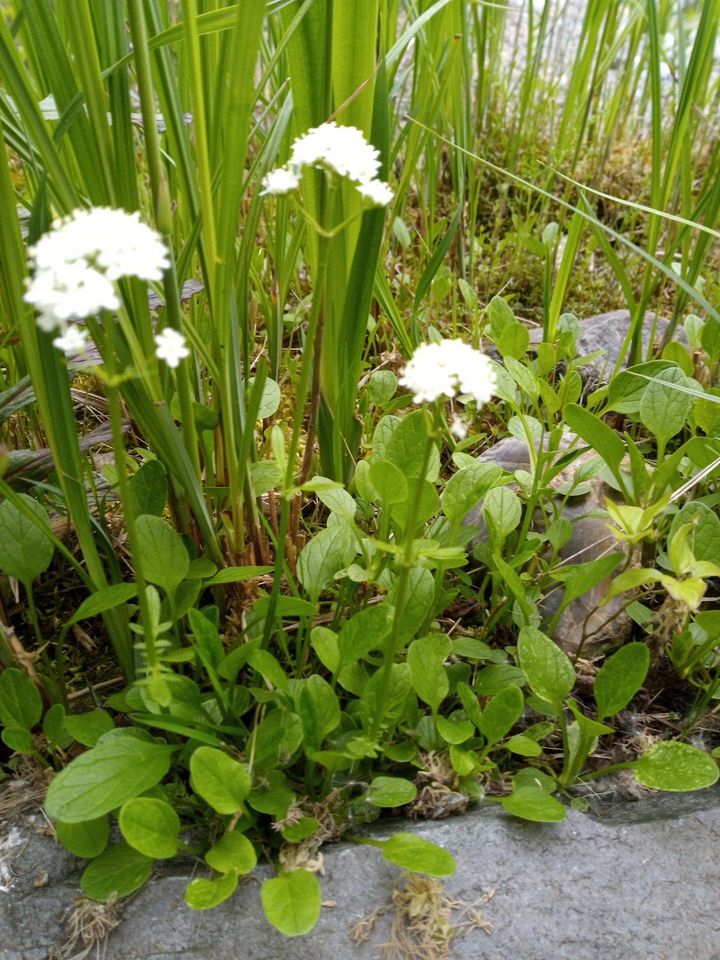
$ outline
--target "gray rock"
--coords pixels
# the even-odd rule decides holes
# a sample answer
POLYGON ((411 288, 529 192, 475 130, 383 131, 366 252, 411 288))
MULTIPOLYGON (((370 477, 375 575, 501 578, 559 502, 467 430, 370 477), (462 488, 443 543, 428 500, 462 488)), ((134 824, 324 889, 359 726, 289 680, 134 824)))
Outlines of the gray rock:
MULTIPOLYGON (((551 485, 559 490, 571 490, 571 496, 559 498, 558 514, 572 523, 572 532, 568 541, 557 553, 566 564, 585 563, 622 549, 609 530, 607 517, 596 515, 605 511, 605 498, 612 493, 602 479, 594 476, 587 485, 578 488, 580 495, 572 495, 572 488, 578 471, 597 456, 592 450, 580 454, 551 480, 551 485)), ((633 623, 624 611, 622 597, 617 597, 602 605, 611 583, 607 578, 570 604, 563 612, 551 632, 554 640, 569 654, 597 652, 628 640, 633 623)), ((518 470, 531 471, 532 467, 528 443, 508 436, 479 456, 479 461, 495 464, 510 473, 518 470)), ((540 606, 547 627, 561 604, 563 587, 559 584, 546 595, 540 606)), ((478 533, 473 542, 476 546, 488 538, 481 501, 467 516, 465 523, 476 528, 478 533)), ((557 462, 573 446, 584 443, 573 433, 565 433, 552 460, 557 462)), ((546 523, 539 511, 534 520, 534 529, 543 530, 546 523)))
MULTIPOLYGON (((586 379, 599 383, 606 382, 612 373, 623 350, 623 345, 630 329, 631 314, 625 309, 605 313, 582 319, 580 323, 581 332, 577 340, 577 356, 582 357, 599 352, 601 355, 589 361, 582 369, 586 379)), ((669 324, 668 320, 657 316, 651 312, 647 312, 644 321, 642 338, 643 350, 643 359, 647 358, 651 345, 659 348, 669 324)), ((530 329, 530 347, 532 351, 543 339, 542 327, 530 329)), ((679 326, 674 332, 673 338, 686 343, 685 331, 679 326)), ((626 354, 620 368, 628 366, 626 354)))
MULTIPOLYGON (((453 941, 450 957, 459 960, 720 960, 720 914, 717 909, 717 852, 720 841, 720 791, 716 788, 698 793, 620 805, 604 820, 571 810, 563 824, 536 824, 515 820, 487 804, 463 816, 441 822, 417 824, 386 822, 374 830, 382 838, 402 828, 444 845, 457 858, 458 870, 445 884, 447 894, 470 903, 495 890, 494 896, 479 908, 491 932, 476 930, 453 941)), ((402 872, 386 863, 377 849, 345 843, 324 849, 326 873, 322 881, 326 904, 317 927, 306 937, 287 941, 269 927, 262 915, 258 895, 259 881, 270 874, 262 867, 228 902, 207 913, 192 912, 182 902, 189 871, 173 865, 126 904, 120 926, 111 933, 100 954, 108 960, 246 960, 367 960, 380 956, 378 947, 388 936, 389 916, 382 917, 369 940, 356 946, 348 935, 351 925, 377 907, 386 906, 402 872)), ((63 944, 62 915, 78 892, 74 862, 48 839, 23 830, 23 843, 13 847, 10 864, 18 879, 0 897, 0 960, 46 960, 48 949, 63 944), (32 877, 38 867, 51 873, 48 887, 32 891, 32 877)))

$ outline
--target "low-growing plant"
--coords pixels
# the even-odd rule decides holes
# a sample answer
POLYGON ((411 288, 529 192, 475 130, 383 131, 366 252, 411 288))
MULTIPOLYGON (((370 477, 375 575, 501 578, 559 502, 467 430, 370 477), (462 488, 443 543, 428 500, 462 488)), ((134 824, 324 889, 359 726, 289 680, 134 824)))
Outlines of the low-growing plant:
POLYGON ((80 882, 84 895, 102 901, 131 894, 150 878, 156 861, 184 855, 205 871, 186 886, 186 903, 205 910, 229 898, 262 857, 275 866, 259 893, 268 920, 289 937, 312 930, 323 905, 316 852, 339 837, 378 847, 390 864, 439 878, 454 871, 452 854, 406 831, 382 841, 357 829, 387 811, 436 817, 484 800, 526 820, 560 822, 586 783, 627 769, 646 788, 686 792, 718 780, 714 722, 720 690, 717 614, 720 324, 711 269, 720 203, 717 145, 708 133, 719 90, 711 72, 719 0, 702 0, 697 30, 674 25, 672 4, 588 4, 565 87, 553 58, 551 4, 528 6, 526 66, 506 65, 511 12, 500 4, 382 0, 257 0, 237 4, 12 0, 0 14, 0 146, 11 162, 0 167, 0 573, 0 719, 7 770, 29 761, 52 777, 44 804, 61 843, 87 863, 80 882), (583 323, 567 306, 594 271, 630 315, 625 343, 606 371, 597 373, 602 350, 582 355, 583 323), (673 676, 669 729, 627 742, 627 713, 650 699, 673 676), (619 199, 602 174, 630 142, 643 171, 633 200, 619 199), (647 308, 671 304, 664 344, 642 353, 647 308), (682 67, 663 108, 661 70, 666 32, 682 67), (571 555, 572 534, 585 519, 599 523, 597 539, 571 555), (523 453, 492 460, 497 440, 523 453))

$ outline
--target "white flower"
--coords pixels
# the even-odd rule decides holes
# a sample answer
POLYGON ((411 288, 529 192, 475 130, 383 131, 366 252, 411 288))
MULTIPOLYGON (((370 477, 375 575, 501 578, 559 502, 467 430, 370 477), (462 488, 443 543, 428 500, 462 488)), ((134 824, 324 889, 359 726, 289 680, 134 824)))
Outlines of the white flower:
POLYGON ((387 184, 375 178, 380 168, 379 151, 366 140, 362 132, 355 127, 339 125, 332 121, 313 128, 294 141, 287 167, 277 169, 266 175, 263 181, 263 194, 285 194, 298 187, 303 169, 307 167, 317 167, 353 181, 363 197, 375 206, 386 206, 392 198, 392 192, 387 184))
POLYGON ((147 280, 160 280, 164 271, 169 265, 168 252, 159 235, 139 219, 139 214, 111 208, 98 207, 76 210, 69 216, 54 223, 50 231, 29 251, 36 269, 56 269, 59 265, 83 261, 99 269, 112 280, 125 276, 132 276, 147 280))
POLYGON ((468 425, 464 418, 457 414, 454 414, 450 426, 450 431, 457 439, 462 440, 466 438, 468 433, 468 425))
POLYGON ((105 309, 114 310, 120 306, 114 285, 104 274, 89 266, 86 261, 80 259, 75 262, 57 264, 54 268, 46 267, 36 272, 29 284, 24 297, 25 301, 34 305, 39 310, 38 324, 46 333, 58 328, 63 330, 67 321, 95 315, 105 309))
POLYGON ((38 323, 43 330, 64 329, 66 321, 95 315, 104 310, 118 310, 120 303, 114 283, 121 277, 131 276, 146 280, 160 280, 169 263, 168 252, 159 235, 139 220, 139 214, 108 208, 99 207, 86 210, 76 210, 69 216, 56 222, 29 252, 34 274, 25 295, 25 301, 35 306, 39 313, 38 323))
POLYGON ((154 339, 157 346, 156 353, 157 358, 166 362, 170 367, 175 368, 179 365, 181 359, 188 357, 190 353, 182 334, 170 327, 166 327, 159 334, 155 335, 154 339))
POLYGON ((364 183, 374 179, 380 167, 379 152, 375 147, 368 143, 361 131, 354 127, 338 125, 334 122, 328 122, 310 130, 293 143, 290 160, 290 168, 299 173, 304 166, 320 166, 357 182, 364 183))
POLYGON ((373 206, 386 206, 392 201, 393 193, 388 184, 376 178, 365 183, 358 184, 358 190, 362 197, 369 201, 373 206))
POLYGON ((57 337, 52 341, 54 346, 64 352, 66 356, 71 357, 83 352, 87 346, 87 336, 86 332, 76 325, 68 325, 62 335, 57 337))
POLYGON ((496 374, 488 357, 459 340, 442 339, 441 343, 426 343, 418 347, 405 368, 398 382, 411 390, 416 403, 431 402, 443 396, 451 398, 459 394, 469 394, 479 407, 490 400, 497 388, 496 374))
POLYGON ((298 175, 288 168, 278 168, 266 175, 263 180, 264 189, 262 194, 282 195, 286 194, 298 187, 300 183, 300 179, 298 175))

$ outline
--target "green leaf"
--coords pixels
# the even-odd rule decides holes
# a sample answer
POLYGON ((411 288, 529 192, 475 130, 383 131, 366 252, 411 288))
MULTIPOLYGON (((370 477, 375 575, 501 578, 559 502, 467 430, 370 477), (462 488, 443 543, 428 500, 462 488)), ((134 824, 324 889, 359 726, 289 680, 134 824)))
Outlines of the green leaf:
POLYGON ((172 858, 177 852, 180 820, 172 806, 165 801, 148 797, 137 797, 126 802, 121 808, 118 819, 120 828, 124 838, 130 846, 149 857, 157 859, 172 858))
POLYGON ((120 806, 128 800, 150 789, 160 782, 169 770, 172 748, 132 736, 121 736, 104 739, 95 747, 75 759, 56 776, 49 786, 45 801, 45 809, 50 817, 70 823, 75 823, 98 818, 120 806))
POLYGON ((225 656, 225 649, 216 627, 200 610, 193 608, 188 611, 188 618, 194 638, 194 644, 205 667, 216 671, 225 656))
POLYGON ((208 850, 205 856, 206 861, 211 868, 219 872, 226 873, 234 870, 240 875, 248 874, 254 869, 257 863, 257 856, 254 846, 246 836, 236 831, 228 831, 208 850))
POLYGON ((373 841, 373 845, 379 846, 382 850, 384 858, 389 862, 415 873, 419 873, 437 877, 444 877, 452 875, 456 869, 456 862, 452 855, 436 844, 411 833, 399 832, 386 841, 373 841))
POLYGON ((114 728, 113 720, 107 712, 101 709, 82 714, 66 714, 64 723, 65 729, 73 739, 85 746, 94 747, 100 737, 114 728))
POLYGON ((162 516, 166 504, 168 488, 166 471, 161 462, 157 460, 152 459, 145 462, 130 480, 130 491, 136 516, 145 515, 162 516))
POLYGON ((694 399, 688 394, 675 389, 669 384, 678 384, 684 387, 695 385, 679 368, 672 368, 656 373, 654 379, 648 382, 639 404, 639 416, 641 421, 657 438, 665 441, 680 432, 685 425, 694 399))
POLYGON ((551 577, 565 584, 561 608, 564 609, 576 599, 582 596, 606 579, 625 558, 625 553, 617 551, 584 563, 560 566, 551 571, 551 577))
MULTIPOLYGON (((265 419, 271 417, 279 408, 282 399, 280 387, 276 381, 268 377, 265 381, 257 415, 258 419, 265 419)), ((249 387, 253 385, 255 381, 254 377, 248 380, 249 387)))
POLYGON ((414 783, 406 779, 386 776, 377 776, 371 781, 366 800, 374 806, 391 808, 402 806, 412 802, 417 794, 417 789, 414 783))
POLYGON ((502 475, 502 471, 498 466, 480 461, 476 462, 460 469, 449 480, 444 490, 441 500, 443 512, 450 521, 456 523, 463 521, 470 511, 487 493, 502 475))
MULTIPOLYGON (((397 377, 389 370, 380 369, 372 372, 365 387, 367 395, 371 402, 378 406, 383 407, 392 399, 397 389, 397 377)), ((397 231, 404 231, 403 235, 409 245, 410 237, 409 233, 401 219, 397 217, 393 228, 397 231)))
POLYGON ((271 815, 276 819, 282 819, 297 796, 288 785, 286 776, 280 770, 270 770, 261 776, 260 782, 247 797, 247 804, 255 810, 271 815))
POLYGON ((19 726, 15 724, 10 724, 2 727, 1 736, 2 742, 15 753, 27 755, 37 755, 38 751, 31 733, 27 728, 19 726))
POLYGON ((517 644, 519 663, 527 678, 529 686, 536 695, 556 706, 560 705, 573 688, 575 681, 575 672, 568 658, 553 641, 535 627, 523 627, 520 632, 517 644))
POLYGON ((475 726, 470 720, 452 719, 441 716, 436 717, 436 718, 436 727, 439 734, 446 743, 453 745, 458 745, 464 743, 475 735, 475 726))
POLYGON ((548 794, 553 794, 557 788, 557 784, 554 778, 533 767, 525 767, 512 777, 512 781, 515 794, 523 787, 531 787, 539 789, 548 794))
POLYGON ((417 566, 410 569, 403 605, 399 607, 397 594, 398 584, 397 579, 388 595, 387 600, 395 609, 395 615, 400 621, 400 630, 399 639, 402 644, 409 642, 425 622, 432 612, 435 599, 435 580, 430 570, 417 566))
POLYGON ((288 937, 304 935, 310 931, 316 924, 321 912, 322 892, 317 877, 305 870, 295 870, 288 872, 282 871, 276 877, 263 882, 260 893, 262 906, 268 921, 283 934, 288 937))
POLYGON ((498 694, 508 686, 523 686, 526 681, 525 675, 520 669, 509 664, 493 664, 480 670, 477 675, 473 688, 476 695, 487 696, 498 694))
POLYGON ((87 598, 77 609, 68 623, 72 625, 85 619, 89 619, 107 611, 135 597, 137 593, 137 586, 133 583, 120 583, 101 588, 87 598))
POLYGON ((303 725, 306 750, 318 750, 327 736, 337 727, 341 719, 341 712, 338 699, 329 683, 319 675, 315 674, 297 684, 295 697, 296 711, 303 725))
POLYGON ((657 376, 659 372, 674 368, 671 362, 663 360, 655 360, 631 367, 612 378, 608 386, 608 409, 618 412, 632 415, 638 413, 640 402, 648 381, 644 377, 651 376, 657 376))
POLYGON ((520 522, 522 515, 522 509, 520 501, 516 494, 506 486, 492 488, 486 496, 483 503, 483 512, 489 529, 498 542, 502 543, 509 534, 516 529, 520 522))
POLYGON ((204 586, 211 586, 230 583, 242 582, 251 579, 255 579, 271 572, 273 568, 269 566, 252 566, 232 566, 222 569, 205 581, 204 586))
POLYGON ((348 566, 357 553, 357 544, 350 523, 340 522, 323 529, 305 545, 298 558, 297 569, 298 579, 313 601, 317 601, 322 592, 332 581, 336 573, 348 566))
MULTIPOLYGON (((418 410, 404 416, 393 432, 385 449, 384 458, 397 466, 402 472, 407 480, 413 481, 419 478, 425 455, 425 448, 428 441, 425 417, 423 410, 418 410)), ((440 459, 437 447, 433 445, 429 462, 424 479, 433 482, 438 478, 440 470, 440 459)))
POLYGON ((125 843, 118 843, 109 847, 88 865, 82 875, 80 883, 83 894, 90 899, 105 902, 113 896, 126 897, 145 884, 149 878, 153 867, 153 860, 145 856, 125 843))
POLYGON ((178 533, 165 521, 158 517, 147 515, 137 517, 136 524, 137 543, 144 575, 149 582, 161 586, 168 596, 172 598, 178 586, 187 576, 189 568, 189 557, 184 544, 178 533))
POLYGON ((610 656, 597 673, 594 684, 594 696, 597 706, 597 714, 598 720, 615 715, 625 708, 642 686, 648 671, 650 659, 649 651, 645 644, 640 642, 634 642, 626 645, 610 656))
POLYGON ((675 535, 684 524, 689 523, 693 524, 693 530, 688 539, 688 543, 695 559, 699 561, 717 562, 718 548, 720 541, 720 519, 715 511, 700 501, 693 501, 683 506, 673 519, 668 537, 668 543, 672 542, 675 535))
POLYGON ((497 341, 506 327, 510 326, 517 322, 514 314, 511 308, 505 299, 499 295, 495 295, 491 300, 487 308, 487 313, 490 324, 491 333, 493 340, 497 341))
POLYGON ((576 404, 572 403, 565 406, 565 417, 568 427, 585 440, 588 445, 600 455, 607 465, 616 479, 620 479, 620 465, 625 455, 625 448, 623 442, 615 431, 593 414, 576 404))
POLYGON ((38 689, 25 673, 15 668, 8 668, 0 674, 0 722, 6 726, 16 726, 30 730, 39 722, 42 714, 42 702, 38 689))
MULTIPOLYGON (((48 568, 53 557, 54 547, 48 535, 22 512, 15 504, 6 499, 0 503, 0 570, 26 585, 31 584, 33 580, 48 568)), ((50 531, 50 521, 47 513, 41 505, 31 497, 25 494, 17 494, 28 510, 40 520, 43 527, 50 531)))
POLYGON ((507 812, 522 819, 541 822, 560 822, 566 818, 566 810, 562 803, 539 787, 527 786, 519 788, 512 794, 501 799, 500 803, 507 812))
POLYGON ((524 699, 521 690, 516 686, 509 686, 496 695, 482 711, 480 729, 489 747, 504 738, 521 716, 524 705, 524 699))
POLYGON ((244 766, 220 750, 206 746, 202 746, 194 751, 190 760, 191 784, 193 791, 208 803, 213 809, 222 814, 232 814, 242 809, 244 801, 251 789, 251 778, 244 766))
POLYGON ((311 644, 313 649, 323 666, 332 673, 337 673, 340 662, 340 653, 338 643, 338 634, 329 628, 322 626, 315 626, 311 632, 311 644))
POLYGON ((351 495, 338 483, 321 476, 316 476, 303 485, 300 489, 311 492, 317 492, 319 498, 328 509, 351 521, 353 520, 357 511, 357 505, 351 495))
POLYGON ((185 891, 185 903, 193 909, 200 910, 211 909, 228 899, 235 892, 238 882, 238 876, 236 872, 232 871, 222 876, 211 880, 206 878, 196 878, 189 883, 185 891))
POLYGON ((633 772, 640 783, 652 789, 678 792, 691 791, 708 787, 717 782, 720 772, 717 762, 705 752, 688 744, 672 741, 662 741, 655 744, 632 765, 633 772))
POLYGON ((104 816, 99 818, 78 823, 68 823, 58 820, 54 823, 57 840, 68 850, 76 856, 86 859, 97 857, 107 847, 110 833, 108 816, 104 816))
POLYGON ((540 745, 534 740, 521 734, 509 739, 504 745, 509 751, 520 756, 532 757, 536 757, 541 755, 543 751, 540 745))
POLYGON ((388 507, 394 504, 406 502, 408 498, 408 486, 406 476, 397 465, 387 460, 376 460, 369 466, 369 480, 384 507, 388 507))
POLYGON ((507 325, 496 339, 496 345, 503 357, 510 357, 519 359, 527 353, 529 345, 529 332, 527 328, 524 324, 518 322, 507 325))
POLYGON ((339 658, 338 670, 347 665, 359 661, 373 650, 381 650, 392 628, 393 610, 388 604, 379 604, 359 611, 343 624, 337 639, 339 658))
MULTIPOLYGON (((414 485, 412 494, 414 502, 415 515, 415 530, 421 524, 433 517, 439 510, 439 499, 436 487, 431 483, 427 481, 420 483, 416 481, 414 485)), ((411 533, 408 528, 413 510, 413 504, 409 497, 394 504, 391 509, 391 515, 393 520, 401 529, 411 533)))
POLYGON ((418 696, 431 707, 434 714, 449 692, 449 683, 444 664, 451 650, 451 643, 448 637, 443 634, 432 634, 413 641, 408 649, 407 656, 413 687, 418 696))
POLYGON ((315 817, 302 817, 300 820, 282 829, 281 834, 283 838, 290 843, 298 843, 316 833, 320 827, 320 823, 315 817))
POLYGON ((255 763, 258 770, 269 770, 279 764, 287 764, 303 742, 303 724, 297 715, 283 709, 270 712, 256 729, 255 752, 255 763))

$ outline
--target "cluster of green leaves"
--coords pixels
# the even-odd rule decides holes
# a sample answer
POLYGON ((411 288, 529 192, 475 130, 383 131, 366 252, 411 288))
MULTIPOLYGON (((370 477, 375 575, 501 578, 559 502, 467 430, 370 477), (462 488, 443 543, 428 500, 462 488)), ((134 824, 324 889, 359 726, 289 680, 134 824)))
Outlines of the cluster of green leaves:
MULTIPOLYGON (((652 0, 624 12, 610 0, 588 4, 575 59, 560 97, 551 41, 551 3, 537 17, 532 4, 519 87, 506 75, 507 7, 456 0, 270 0, 221 6, 210 0, 129 0, 127 24, 117 5, 77 0, 14 0, 0 22, 0 148, 12 150, 13 166, 0 164, 0 207, 23 206, 30 243, 46 229, 51 217, 88 202, 149 210, 175 256, 164 285, 163 320, 186 333, 193 359, 169 377, 152 359, 153 318, 146 290, 128 284, 117 323, 95 325, 117 461, 105 477, 121 495, 133 567, 130 579, 115 555, 110 515, 87 468, 66 367, 21 298, 27 263, 22 223, 1 219, 0 440, 11 447, 18 433, 48 438, 43 463, 0 450, 0 571, 22 586, 35 662, 0 637, 0 719, 5 747, 60 769, 45 804, 67 849, 90 860, 81 881, 87 896, 127 895, 145 882, 155 861, 184 853, 202 860, 211 873, 189 884, 186 901, 201 910, 229 898, 279 825, 278 843, 299 844, 319 834, 312 806, 332 790, 340 797, 338 820, 356 822, 418 802, 418 782, 438 756, 456 793, 500 803, 511 815, 559 821, 569 787, 604 772, 593 755, 653 669, 644 643, 632 642, 605 658, 589 696, 576 689, 576 668, 552 640, 558 621, 578 598, 613 577, 606 600, 621 598, 640 635, 652 633, 694 695, 685 734, 720 697, 719 614, 707 607, 709 581, 717 577, 718 494, 697 477, 716 477, 720 418, 718 382, 720 321, 702 278, 720 208, 720 153, 701 118, 717 111, 711 67, 720 0, 702 0, 697 31, 673 22, 675 3, 652 0), (446 331, 487 335, 498 351, 498 399, 478 435, 455 443, 440 411, 409 411, 390 369, 372 370, 383 347, 409 352, 434 324, 446 331), (357 202, 308 177, 303 201, 310 223, 349 225, 325 242, 284 199, 267 203, 256 188, 263 174, 286 156, 291 138, 332 115, 358 126, 379 149, 396 191, 386 244, 380 211, 358 218, 357 202), (576 317, 563 312, 580 258, 603 257, 633 318, 626 345, 636 363, 586 397, 576 317), (646 137, 630 118, 651 115, 648 206, 625 201, 621 233, 598 219, 588 191, 570 179, 560 198, 553 173, 535 163, 540 144, 566 176, 597 180, 616 145, 646 137), (64 662, 71 629, 101 616, 129 686, 89 713, 72 713, 64 662), (561 556, 573 530, 562 509, 600 479, 615 494, 600 508, 614 549, 588 562, 570 563, 561 556), (639 362, 645 308, 669 280, 677 286, 672 326, 682 319, 688 347, 671 340, 657 359, 639 362), (528 328, 494 291, 527 262, 538 265, 534 302, 545 336, 530 360, 528 328), (36 608, 37 580, 52 568, 89 595, 49 632, 36 608), (510 472, 474 458, 488 430, 526 444, 529 468, 510 472), (295 475, 301 430, 308 414, 319 436, 322 476, 295 475), (295 497, 316 500, 297 561, 284 551, 295 497), (660 81, 664 36, 674 38, 679 80, 666 97, 660 81), (249 580, 239 636, 226 628, 228 593, 249 580), (125 455, 121 411, 128 410, 141 439, 143 466, 125 455), (443 616, 454 601, 472 601, 480 614, 459 633, 443 616), (68 515, 83 558, 54 535, 48 510, 68 515), (676 606, 671 636, 662 637, 656 609, 663 600, 676 606), (281 385, 294 408, 290 441, 283 420, 281 385), (509 184, 487 210, 491 175, 509 184), (141 98, 142 138, 131 114, 131 90, 141 98), (203 291, 183 308, 183 280, 203 291), (275 567, 234 564, 274 555, 275 567), (639 294, 631 257, 644 262, 639 294)), ((645 786, 669 790, 698 789, 718 779, 716 760, 680 739, 660 742, 626 765, 645 786)), ((289 936, 309 931, 320 913, 320 884, 307 869, 279 870, 260 890, 268 919, 289 936)), ((376 844, 391 863, 443 877, 454 868, 450 854, 402 832, 376 844)))
MULTIPOLYGON (((595 678, 592 708, 575 694, 576 670, 542 625, 542 599, 550 581, 564 585, 563 609, 614 570, 624 554, 570 566, 556 560, 568 530, 547 510, 545 526, 525 522, 554 491, 550 485, 563 449, 536 459, 535 474, 514 474, 455 449, 453 474, 447 479, 438 446, 443 422, 424 410, 405 412, 394 375, 384 370, 369 379, 365 399, 369 453, 357 466, 355 494, 323 476, 307 481, 301 492, 316 496, 326 518, 299 554, 292 595, 259 594, 247 612, 242 642, 224 646, 218 608, 201 604, 215 586, 264 574, 269 568, 227 568, 219 572, 204 556, 191 558, 186 543, 159 514, 166 506, 163 474, 151 460, 132 479, 140 513, 137 524, 159 666, 108 702, 133 725, 117 728, 104 710, 73 718, 58 703, 46 713, 42 728, 54 760, 74 739, 90 748, 55 777, 46 804, 62 842, 79 855, 94 858, 83 876, 83 890, 96 898, 129 893, 148 878, 154 860, 186 852, 202 856, 213 875, 191 882, 186 901, 201 909, 231 896, 241 875, 253 869, 268 817, 281 824, 283 841, 297 844, 315 835, 320 823, 308 810, 289 818, 292 805, 333 786, 343 795, 341 818, 372 818, 376 810, 413 804, 428 755, 445 757, 457 792, 479 799, 491 783, 504 785, 486 796, 513 815, 546 822, 564 819, 566 809, 557 797, 578 781, 620 768, 631 769, 641 783, 655 789, 690 791, 717 781, 718 764, 702 750, 681 741, 660 741, 634 760, 600 770, 591 760, 600 740, 615 731, 607 722, 626 708, 644 684, 651 660, 646 644, 632 641, 607 658, 595 678), (471 561, 488 571, 498 630, 514 630, 518 639, 502 647, 484 626, 483 637, 448 635, 437 618, 472 583, 464 569, 471 561), (182 830, 201 829, 212 840, 194 847, 179 840, 182 830), (471 511, 480 501, 487 536, 478 543, 471 511), (115 816, 124 840, 109 845, 109 816, 115 816)), ((681 478, 682 457, 668 456, 675 469, 649 471, 630 434, 622 439, 596 414, 572 404, 566 417, 628 502, 607 501, 609 529, 630 546, 656 534, 654 525, 666 515, 668 573, 630 566, 614 579, 608 597, 657 581, 692 612, 716 566, 708 558, 718 517, 698 500, 673 511, 668 493, 681 478)), ((511 433, 534 440, 539 431, 552 430, 560 408, 545 407, 545 422, 537 420, 541 359, 512 358, 514 317, 498 302, 490 313, 491 331, 505 352, 503 403, 511 433)), ((288 935, 305 932, 316 921, 321 897, 317 879, 305 870, 282 870, 262 887, 262 900, 271 922, 288 935)), ((32 732, 42 717, 39 693, 27 678, 13 669, 1 675, 18 707, 5 717, 4 741, 18 751, 39 754, 32 732)), ((673 642, 673 658, 686 675, 715 655, 714 613, 700 613, 673 642)), ((440 875, 452 868, 447 855, 402 835, 380 845, 390 861, 440 875)), ((609 403, 637 404, 639 424, 652 431, 652 409, 645 392, 664 379, 644 380, 633 369, 610 384, 609 403)), ((137 585, 124 583, 98 592, 81 604, 70 624, 134 597, 137 585)), ((579 365, 572 336, 565 342, 566 381, 579 365)), ((707 451, 704 439, 692 436, 680 449, 707 451)), ((585 492, 582 478, 564 496, 585 492)), ((25 515, 6 500, 17 524, 25 515)))

